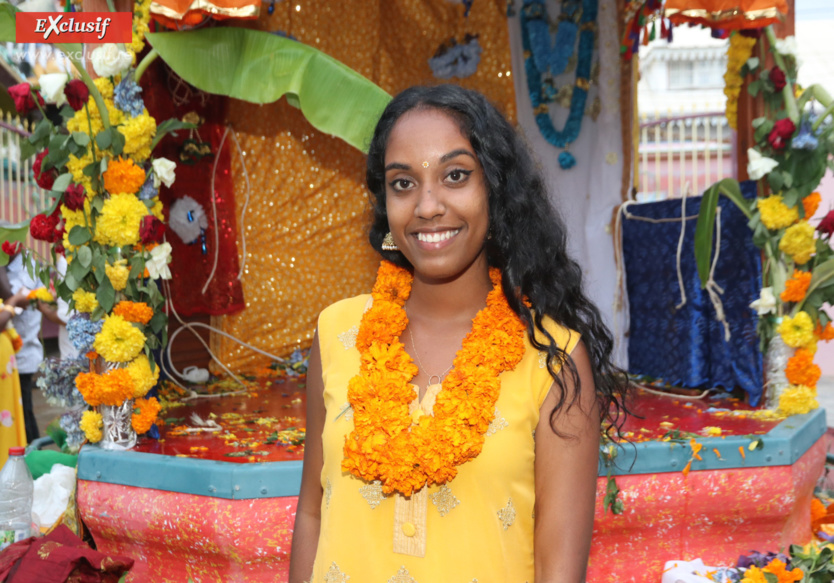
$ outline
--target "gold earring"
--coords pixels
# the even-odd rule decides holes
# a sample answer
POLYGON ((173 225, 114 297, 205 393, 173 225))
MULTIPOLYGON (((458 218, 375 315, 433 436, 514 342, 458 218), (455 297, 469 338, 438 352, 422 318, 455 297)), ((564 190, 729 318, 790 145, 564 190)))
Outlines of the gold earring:
POLYGON ((398 251, 399 249, 394 240, 392 235, 390 231, 384 237, 381 247, 383 251, 398 251))

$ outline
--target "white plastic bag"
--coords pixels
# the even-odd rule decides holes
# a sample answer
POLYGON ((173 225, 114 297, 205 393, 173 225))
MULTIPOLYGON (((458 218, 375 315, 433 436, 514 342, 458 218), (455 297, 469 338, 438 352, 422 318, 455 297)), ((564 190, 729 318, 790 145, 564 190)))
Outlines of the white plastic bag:
POLYGON ((51 527, 64 513, 68 505, 70 497, 75 489, 76 479, 76 469, 60 464, 55 464, 49 474, 45 474, 35 480, 34 485, 33 515, 37 517, 39 528, 51 527))

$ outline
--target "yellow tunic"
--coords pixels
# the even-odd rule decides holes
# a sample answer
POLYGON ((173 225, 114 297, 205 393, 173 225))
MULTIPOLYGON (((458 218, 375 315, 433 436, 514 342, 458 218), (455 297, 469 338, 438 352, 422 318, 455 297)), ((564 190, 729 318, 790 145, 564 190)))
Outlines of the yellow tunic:
MULTIPOLYGON (((534 472, 535 434, 540 408, 552 383, 543 355, 531 346, 525 335, 526 354, 514 370, 501 373, 501 391, 482 452, 477 458, 461 465, 455 479, 444 485, 424 488, 409 499, 399 495, 383 496, 379 483, 368 483, 341 470, 344 440, 354 426, 347 398, 347 383, 359 372, 359 353, 354 344, 363 311, 370 305, 371 295, 362 295, 333 304, 322 312, 317 327, 321 352, 326 420, 323 432, 323 467, 321 478, 323 491, 321 531, 312 578, 312 583, 472 583, 532 583, 534 576, 534 472)), ((570 353, 580 337, 548 320, 548 332, 570 353)), ((431 390, 421 405, 429 410, 433 400, 431 390)))

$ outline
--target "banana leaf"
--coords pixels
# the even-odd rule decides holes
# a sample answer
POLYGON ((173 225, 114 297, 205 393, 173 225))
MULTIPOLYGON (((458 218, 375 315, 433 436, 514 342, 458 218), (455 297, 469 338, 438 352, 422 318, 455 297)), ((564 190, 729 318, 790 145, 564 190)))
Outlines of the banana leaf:
POLYGON ((728 178, 715 183, 707 189, 702 198, 699 214, 696 225, 694 244, 696 263, 702 288, 704 287, 709 279, 709 273, 711 265, 716 208, 720 194, 726 195, 743 212, 748 219, 752 217, 749 201, 745 199, 736 180, 728 178))
POLYGON ((146 38, 169 67, 186 81, 201 90, 254 103, 271 103, 286 95, 289 102, 300 109, 307 120, 320 131, 340 138, 366 153, 376 123, 391 97, 382 89, 344 64, 305 44, 267 32, 234 27, 218 27, 184 32, 149 33, 146 38))

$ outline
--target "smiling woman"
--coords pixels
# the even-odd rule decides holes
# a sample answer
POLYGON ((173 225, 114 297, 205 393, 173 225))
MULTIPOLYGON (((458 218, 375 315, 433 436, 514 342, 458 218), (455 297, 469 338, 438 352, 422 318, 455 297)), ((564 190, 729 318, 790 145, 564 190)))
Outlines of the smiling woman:
POLYGON ((624 375, 610 363, 612 341, 595 308, 582 293, 580 268, 566 254, 565 228, 551 207, 533 161, 512 127, 482 95, 451 85, 407 89, 389 104, 378 123, 368 155, 367 179, 375 208, 370 243, 384 257, 372 293, 339 302, 322 311, 308 369, 308 435, 307 446, 293 543, 290 581, 519 581, 584 581, 591 536, 601 418, 616 425, 626 384, 624 375))

